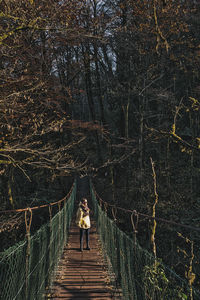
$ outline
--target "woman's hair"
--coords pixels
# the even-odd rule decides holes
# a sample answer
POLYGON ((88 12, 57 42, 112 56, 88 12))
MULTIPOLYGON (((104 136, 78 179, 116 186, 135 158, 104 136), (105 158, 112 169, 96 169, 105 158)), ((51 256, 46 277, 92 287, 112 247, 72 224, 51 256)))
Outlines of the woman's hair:
POLYGON ((86 198, 82 198, 81 202, 83 203, 88 201, 87 200, 86 198))

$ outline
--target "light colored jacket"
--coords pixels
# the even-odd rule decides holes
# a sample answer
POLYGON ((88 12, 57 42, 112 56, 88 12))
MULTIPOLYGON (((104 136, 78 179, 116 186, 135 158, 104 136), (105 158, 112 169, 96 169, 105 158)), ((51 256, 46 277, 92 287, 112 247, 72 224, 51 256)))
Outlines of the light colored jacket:
POLYGON ((91 227, 90 218, 89 214, 85 214, 82 208, 81 207, 80 205, 79 207, 76 214, 76 223, 78 227, 85 229, 87 229, 91 227))

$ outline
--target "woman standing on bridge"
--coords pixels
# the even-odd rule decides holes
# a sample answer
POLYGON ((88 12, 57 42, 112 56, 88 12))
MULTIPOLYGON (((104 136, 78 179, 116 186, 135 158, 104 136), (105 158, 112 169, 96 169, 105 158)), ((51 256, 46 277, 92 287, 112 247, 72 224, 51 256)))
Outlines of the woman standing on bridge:
POLYGON ((84 232, 86 235, 86 243, 87 245, 86 250, 90 250, 89 243, 89 230, 91 226, 90 221, 90 215, 89 217, 90 210, 87 203, 87 199, 85 198, 83 198, 79 204, 79 207, 77 211, 76 218, 76 223, 80 229, 80 251, 83 251, 83 242, 84 232))

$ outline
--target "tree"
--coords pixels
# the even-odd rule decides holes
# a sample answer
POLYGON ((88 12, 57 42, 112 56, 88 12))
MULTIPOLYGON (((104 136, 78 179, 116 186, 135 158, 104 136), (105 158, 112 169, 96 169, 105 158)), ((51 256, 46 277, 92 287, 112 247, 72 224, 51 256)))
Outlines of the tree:
POLYGON ((85 169, 85 161, 78 160, 75 152, 75 147, 83 142, 87 135, 82 132, 81 126, 95 131, 100 129, 97 124, 74 122, 70 114, 69 104, 72 100, 68 86, 70 80, 60 76, 55 69, 55 65, 60 44, 66 43, 69 45, 80 44, 85 34, 78 24, 77 17, 82 6, 79 1, 43 1, 43 3, 36 1, 31 2, 25 1, 18 3, 11 1, 1 1, 1 30, 0 34, 1 44, 1 91, 0 108, 2 117, 0 122, 1 132, 0 136, 1 144, 1 174, 5 189, 3 193, 8 196, 8 190, 12 199, 11 183, 13 170, 18 168, 27 179, 31 180, 31 170, 38 168, 49 170, 51 173, 60 172, 67 174, 85 169))

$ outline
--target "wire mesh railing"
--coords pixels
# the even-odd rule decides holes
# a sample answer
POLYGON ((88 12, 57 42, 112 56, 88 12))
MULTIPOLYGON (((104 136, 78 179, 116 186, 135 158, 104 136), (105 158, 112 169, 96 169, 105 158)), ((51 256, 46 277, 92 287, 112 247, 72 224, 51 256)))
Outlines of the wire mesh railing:
MULTIPOLYGON (((63 248, 68 238, 68 231, 71 221, 76 194, 76 183, 74 183, 73 187, 67 197, 63 200, 63 204, 61 209, 61 202, 59 202, 59 210, 57 214, 51 218, 49 222, 41 227, 36 233, 31 236, 30 233, 31 217, 32 212, 30 208, 29 211, 30 215, 26 222, 27 235, 25 240, 18 243, 1 253, 0 254, 0 300, 39 300, 44 299, 46 287, 50 285, 53 271, 55 268, 63 251, 63 248)), ((50 212, 50 216, 51 216, 51 206, 49 206, 50 212)))
POLYGON ((97 223, 97 227, 104 250, 110 261, 115 277, 118 288, 121 288, 123 296, 123 300, 187 300, 196 300, 200 299, 200 292, 194 288, 191 290, 187 281, 183 279, 172 270, 162 263, 159 259, 155 259, 153 255, 139 245, 136 239, 133 239, 128 236, 117 227, 115 220, 111 220, 103 210, 99 204, 91 182, 90 187, 91 196, 94 208, 94 215, 97 223))

